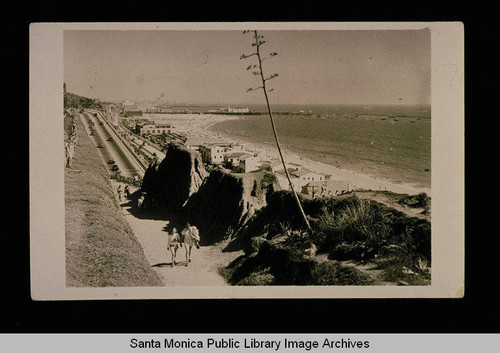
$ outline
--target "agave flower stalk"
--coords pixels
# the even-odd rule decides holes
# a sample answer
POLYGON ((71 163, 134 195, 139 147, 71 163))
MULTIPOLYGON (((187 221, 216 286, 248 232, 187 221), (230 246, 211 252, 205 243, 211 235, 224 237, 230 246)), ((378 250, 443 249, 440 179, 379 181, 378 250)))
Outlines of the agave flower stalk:
POLYGON ((302 205, 292 182, 284 159, 277 132, 269 100, 268 93, 274 89, 267 89, 266 82, 278 76, 278 74, 273 74, 266 78, 264 74, 262 62, 277 55, 276 51, 271 53, 266 57, 262 57, 260 47, 265 43, 264 36, 258 35, 257 30, 249 31, 247 30, 242 33, 247 33, 254 32, 254 42, 252 46, 256 47, 256 51, 248 55, 241 55, 240 59, 246 59, 253 56, 257 57, 258 64, 248 66, 246 70, 255 69, 252 74, 260 77, 262 84, 261 86, 254 88, 250 88, 246 91, 249 92, 255 90, 262 89, 264 93, 268 113, 271 123, 273 133, 279 154, 286 176, 300 212, 307 227, 311 231, 310 224, 304 211, 302 205))

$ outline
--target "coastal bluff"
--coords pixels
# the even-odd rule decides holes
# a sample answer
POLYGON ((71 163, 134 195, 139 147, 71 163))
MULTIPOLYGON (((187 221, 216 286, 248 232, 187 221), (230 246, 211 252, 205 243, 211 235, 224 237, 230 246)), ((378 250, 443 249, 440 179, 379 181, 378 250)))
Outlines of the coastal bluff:
POLYGON ((161 207, 177 211, 181 209, 187 201, 191 195, 197 192, 203 181, 207 177, 208 173, 205 169, 199 155, 175 145, 170 145, 164 159, 159 163, 150 164, 144 174, 142 186, 142 191, 146 192, 146 197, 149 202, 156 204, 161 207))
POLYGON ((145 193, 149 203, 176 215, 182 223, 188 222, 198 227, 201 239, 200 245, 212 245, 222 240, 234 237, 244 226, 257 210, 266 205, 267 184, 262 182, 265 173, 237 174, 221 168, 208 172, 203 165, 200 154, 177 145, 170 145, 164 159, 160 163, 150 165, 146 171, 143 180, 142 189, 145 193))

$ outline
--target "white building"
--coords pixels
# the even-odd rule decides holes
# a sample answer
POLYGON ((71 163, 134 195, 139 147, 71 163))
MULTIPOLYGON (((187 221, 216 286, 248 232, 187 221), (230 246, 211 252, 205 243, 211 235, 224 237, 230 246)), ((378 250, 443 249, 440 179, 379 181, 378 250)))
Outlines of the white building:
POLYGON ((240 152, 229 152, 224 155, 224 161, 227 167, 239 167, 241 159, 252 155, 248 154, 250 153, 240 152))
POLYGON ((203 145, 199 146, 199 151, 201 155, 203 162, 210 164, 214 164, 216 165, 224 163, 224 156, 230 145, 231 144, 222 144, 211 144, 203 145))
MULTIPOLYGON (((296 169, 289 168, 288 172, 295 191, 299 192, 303 191, 304 186, 311 182, 324 181, 330 179, 330 175, 315 172, 302 168, 298 170, 296 169)), ((280 185, 283 189, 289 189, 289 183, 285 172, 282 167, 282 169, 275 172, 277 178, 280 185)))
POLYGON ((240 158, 240 167, 243 173, 248 173, 254 171, 259 170, 261 164, 259 158, 251 155, 247 156, 244 156, 240 158))
POLYGON ((172 133, 174 128, 169 124, 143 123, 145 124, 137 124, 136 129, 137 127, 137 132, 141 135, 149 134, 154 135, 160 135, 164 133, 172 133))
POLYGON ((198 146, 198 149, 201 155, 203 162, 211 164, 223 164, 225 155, 232 153, 245 153, 244 145, 240 144, 234 144, 227 142, 216 142, 198 146))
POLYGON ((224 159, 224 163, 225 167, 229 168, 236 172, 248 173, 259 169, 260 164, 259 163, 259 159, 252 154, 247 152, 230 152, 225 154, 224 159))

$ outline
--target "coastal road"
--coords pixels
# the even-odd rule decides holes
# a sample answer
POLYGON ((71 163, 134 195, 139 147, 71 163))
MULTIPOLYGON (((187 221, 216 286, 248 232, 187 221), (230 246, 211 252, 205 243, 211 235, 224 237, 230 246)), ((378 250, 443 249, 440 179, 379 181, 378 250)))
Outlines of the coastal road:
MULTIPOLYGON (((169 287, 196 286, 224 286, 228 285, 219 273, 219 268, 226 266, 243 253, 242 251, 222 253, 222 249, 225 244, 219 244, 215 246, 205 246, 198 249, 194 248, 191 255, 192 262, 187 267, 185 260, 185 249, 181 248, 178 252, 176 258, 177 262, 175 266, 171 265, 171 255, 167 250, 167 234, 164 230, 165 225, 169 223, 169 216, 156 209, 148 209, 139 211, 136 204, 127 200, 119 201, 120 208, 142 247, 147 260, 153 269, 159 276, 164 285, 169 287)), ((124 176, 143 176, 143 170, 132 154, 126 147, 114 130, 97 111, 90 110, 79 114, 89 134, 90 130, 88 120, 93 122, 95 129, 94 135, 89 136, 96 146, 100 143, 104 148, 96 148, 106 163, 111 158, 116 162, 124 176), (113 137, 113 141, 108 141, 109 137, 113 137)), ((146 145, 148 152, 157 154, 160 158, 165 155, 152 146, 146 145)), ((116 190, 121 183, 111 179, 112 190, 116 190)), ((191 296, 182 291, 182 297, 191 296)), ((132 186, 130 191, 134 192, 138 189, 132 186)), ((191 295, 196 296, 196 290, 191 295)), ((112 165, 106 164, 109 169, 112 165)))
MULTIPOLYGON (((83 118, 82 120, 87 127, 88 131, 90 131, 88 127, 87 119, 93 122, 95 127, 95 131, 94 136, 90 136, 96 145, 101 145, 104 147, 98 149, 105 162, 113 160, 119 168, 123 176, 128 177, 143 177, 144 173, 144 169, 137 161, 122 143, 119 137, 102 117, 99 112, 93 111, 84 111, 82 114, 83 118), (113 138, 110 142, 109 138, 113 138)), ((113 164, 106 164, 110 170, 113 164)))

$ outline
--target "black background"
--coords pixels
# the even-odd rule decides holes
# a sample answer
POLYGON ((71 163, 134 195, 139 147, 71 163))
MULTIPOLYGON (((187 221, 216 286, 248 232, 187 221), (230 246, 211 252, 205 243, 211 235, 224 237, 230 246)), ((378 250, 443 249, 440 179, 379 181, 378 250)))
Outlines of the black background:
POLYGON ((3 116, 4 134, 9 136, 4 152, 3 193, 5 205, 2 231, 0 237, 0 292, 0 333, 317 333, 499 333, 498 284, 499 275, 497 239, 500 233, 495 225, 495 214, 489 215, 487 210, 496 211, 495 190, 487 181, 496 181, 495 176, 484 173, 485 164, 490 166, 485 171, 494 172, 491 164, 497 162, 496 149, 484 145, 488 141, 496 141, 486 136, 496 114, 498 65, 495 50, 499 47, 493 9, 455 4, 436 8, 426 3, 376 6, 372 8, 356 3, 351 10, 336 5, 288 4, 285 8, 273 8, 259 2, 196 5, 186 9, 171 5, 148 5, 144 3, 124 3, 102 8, 102 4, 84 3, 60 3, 57 8, 32 4, 13 12, 17 16, 4 15, 4 74, 4 108, 12 108, 12 112, 3 116), (29 225, 29 94, 29 24, 33 22, 215 22, 219 21, 306 21, 348 22, 357 21, 462 21, 465 29, 466 145, 466 258, 465 297, 458 299, 406 299, 216 300, 124 300, 35 302, 30 298, 29 225), (486 161, 471 157, 475 149, 486 161), (480 201, 482 195, 493 202, 480 201))

